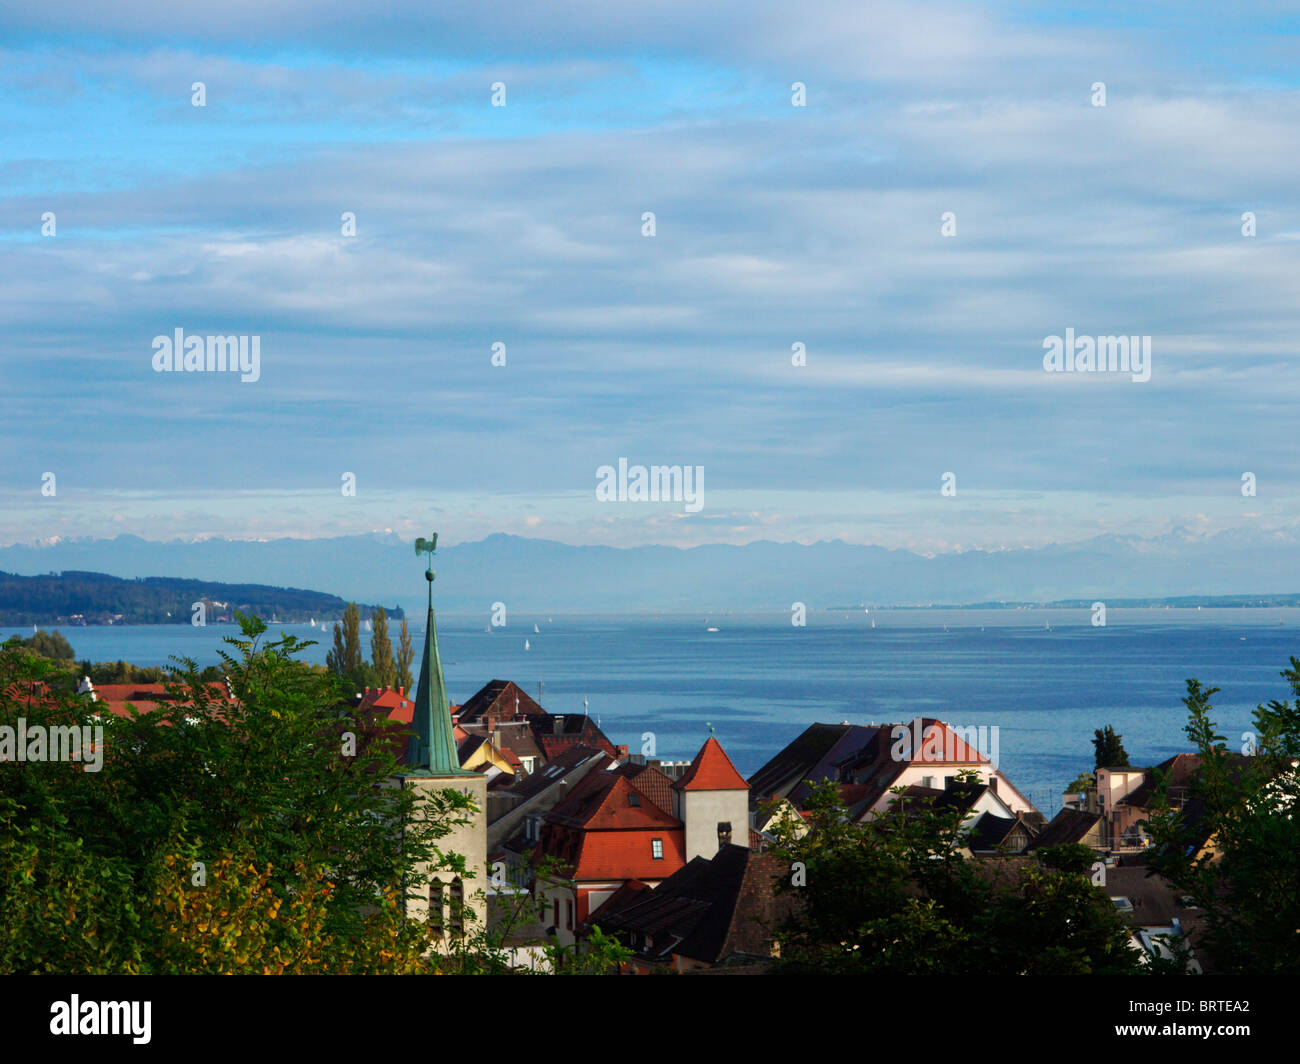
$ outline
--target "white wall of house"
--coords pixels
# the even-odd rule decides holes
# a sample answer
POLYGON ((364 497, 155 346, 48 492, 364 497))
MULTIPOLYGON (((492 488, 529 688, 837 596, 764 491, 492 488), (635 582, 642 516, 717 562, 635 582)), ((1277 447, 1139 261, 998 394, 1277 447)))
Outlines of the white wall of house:
POLYGON ((678 815, 685 827, 685 860, 688 862, 698 855, 710 860, 719 850, 718 832, 720 823, 729 823, 731 827, 731 844, 749 848, 749 820, 748 789, 729 790, 677 790, 678 815))
MULTIPOLYGON (((940 763, 932 762, 909 764, 892 786, 928 786, 945 790, 947 777, 956 775, 963 770, 972 770, 983 784, 988 785, 991 779, 997 781, 995 789, 999 801, 1005 811, 998 810, 996 804, 985 806, 978 803, 976 808, 1003 816, 1032 811, 1034 807, 1015 790, 1005 776, 989 764, 955 763, 940 763)), ((897 796, 887 791, 872 807, 871 813, 881 813, 894 802, 897 796)))

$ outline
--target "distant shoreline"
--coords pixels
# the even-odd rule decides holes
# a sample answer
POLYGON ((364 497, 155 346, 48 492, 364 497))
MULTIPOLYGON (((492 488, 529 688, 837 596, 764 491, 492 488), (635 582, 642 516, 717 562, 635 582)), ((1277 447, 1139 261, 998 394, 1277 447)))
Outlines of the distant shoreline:
MULTIPOLYGON (((790 618, 790 607, 763 608, 705 607, 665 609, 632 608, 618 611, 516 609, 508 626, 490 628, 488 611, 480 609, 438 608, 438 616, 459 625, 483 626, 496 635, 531 634, 534 623, 542 624, 543 635, 552 618, 566 622, 588 620, 683 621, 743 623, 746 618, 790 618)), ((1053 614, 1049 623, 1069 623, 1058 615, 1067 612, 1079 613, 1081 624, 1089 625, 1096 600, 1071 600, 1049 603, 1008 603, 842 606, 807 606, 807 620, 845 620, 867 624, 875 617, 885 621, 890 615, 920 618, 926 615, 999 614, 1009 619, 1016 614, 1053 614)), ((1222 611, 1245 615, 1255 611, 1300 611, 1300 596, 1286 596, 1287 601, 1266 597, 1224 601, 1208 599, 1186 604, 1161 603, 1142 600, 1105 600, 1106 609, 1115 617, 1128 612, 1159 613, 1186 619, 1195 614, 1222 611)), ((170 621, 130 621, 70 623, 65 619, 13 623, 0 618, 0 631, 30 634, 33 627, 49 631, 104 630, 154 627, 183 630, 193 627, 186 616, 170 621)), ((280 618, 260 617, 269 627, 309 627, 310 619, 280 618)), ((237 621, 209 619, 202 627, 239 630, 237 621)), ((338 619, 315 617, 314 631, 328 634, 338 619)), ((423 630, 422 620, 411 617, 411 630, 423 630)), ((1030 622, 1026 616, 1023 623, 1041 626, 1043 621, 1030 622)))

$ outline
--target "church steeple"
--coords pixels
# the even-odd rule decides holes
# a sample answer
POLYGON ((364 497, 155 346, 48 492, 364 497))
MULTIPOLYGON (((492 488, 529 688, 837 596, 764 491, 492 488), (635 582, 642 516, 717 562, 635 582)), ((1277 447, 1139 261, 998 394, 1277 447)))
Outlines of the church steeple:
POLYGON ((435 574, 432 568, 432 557, 436 547, 437 533, 428 540, 417 538, 415 545, 416 554, 429 554, 429 566, 425 575, 428 582, 428 608, 424 654, 418 683, 413 720, 414 734, 408 744, 407 759, 408 775, 444 777, 478 775, 460 767, 450 716, 448 699, 438 650, 432 591, 435 574))

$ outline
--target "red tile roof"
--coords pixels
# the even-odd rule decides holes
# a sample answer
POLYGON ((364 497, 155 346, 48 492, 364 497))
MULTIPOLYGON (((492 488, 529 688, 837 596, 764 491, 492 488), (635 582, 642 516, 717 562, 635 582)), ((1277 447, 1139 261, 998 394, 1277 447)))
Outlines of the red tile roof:
POLYGON ((674 787, 686 790, 749 790, 749 785, 736 769, 716 738, 710 736, 696 756, 687 772, 674 783, 674 787))
POLYGON ((412 724, 414 711, 414 702, 411 694, 401 689, 385 688, 376 688, 366 691, 357 707, 362 711, 382 711, 391 720, 406 724, 412 724))
POLYGON ((652 766, 629 763, 623 763, 615 771, 629 781, 636 790, 666 813, 672 814, 674 810, 673 795, 673 780, 658 769, 652 766))
POLYGON ((573 878, 577 881, 602 881, 635 879, 656 881, 669 877, 685 864, 684 829, 677 827, 648 829, 633 831, 586 831, 583 835, 573 878), (662 858, 654 859, 652 842, 655 838, 662 840, 662 858))
POLYGON ((571 827, 582 827, 589 831, 600 830, 669 827, 681 828, 681 822, 645 795, 628 780, 616 772, 594 772, 587 775, 569 797, 552 811, 551 816, 571 827))
MULTIPOLYGON (((163 683, 138 683, 134 684, 93 684, 95 710, 104 708, 118 716, 128 716, 128 703, 141 713, 155 711, 158 707, 188 703, 188 698, 178 699, 168 694, 163 683)), ((207 685, 213 700, 220 702, 230 701, 230 696, 225 683, 214 682, 207 685)))
POLYGON ((457 708, 460 719, 465 723, 474 722, 486 717, 511 719, 517 715, 546 714, 541 706, 512 681, 492 680, 457 708))

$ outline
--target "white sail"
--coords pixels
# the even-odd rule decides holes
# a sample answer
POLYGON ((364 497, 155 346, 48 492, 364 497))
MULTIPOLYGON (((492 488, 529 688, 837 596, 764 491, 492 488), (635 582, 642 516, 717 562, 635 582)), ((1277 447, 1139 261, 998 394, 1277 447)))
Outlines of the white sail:
POLYGON ((526 651, 531 649, 529 640, 525 639, 525 649, 526 651))

